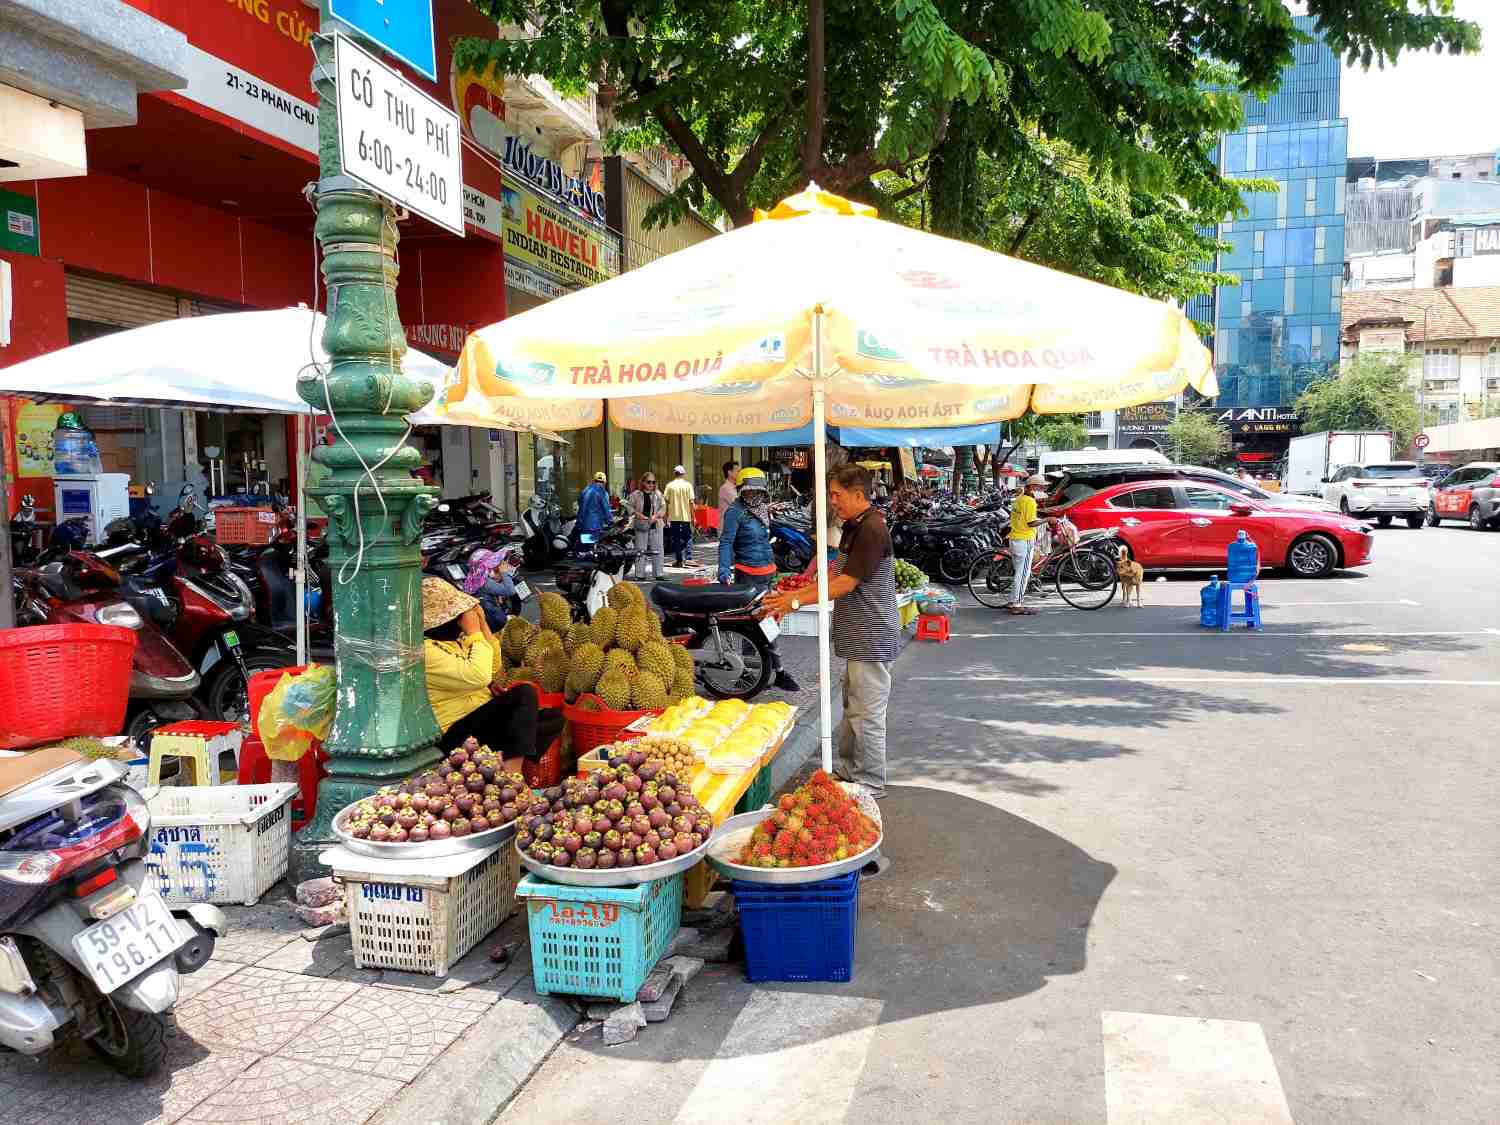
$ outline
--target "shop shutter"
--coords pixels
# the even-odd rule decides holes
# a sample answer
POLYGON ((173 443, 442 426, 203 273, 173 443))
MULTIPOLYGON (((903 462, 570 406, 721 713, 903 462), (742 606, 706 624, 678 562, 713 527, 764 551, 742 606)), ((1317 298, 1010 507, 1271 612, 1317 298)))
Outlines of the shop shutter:
POLYGON ((197 316, 214 315, 244 311, 246 307, 237 305, 193 299, 184 299, 182 303, 183 309, 183 315, 197 316))
POLYGON ((127 327, 136 327, 178 317, 178 299, 171 294, 141 286, 69 272, 65 276, 66 305, 68 318, 127 327))

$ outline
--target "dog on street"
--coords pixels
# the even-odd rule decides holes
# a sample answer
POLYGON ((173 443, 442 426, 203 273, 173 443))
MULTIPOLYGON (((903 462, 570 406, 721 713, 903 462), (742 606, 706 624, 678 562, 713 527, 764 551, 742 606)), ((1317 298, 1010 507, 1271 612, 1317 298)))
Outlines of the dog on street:
POLYGON ((1142 590, 1144 582, 1144 571, 1142 565, 1130 559, 1128 547, 1122 544, 1119 548, 1116 569, 1122 591, 1123 605, 1129 607, 1132 589, 1134 592, 1136 608, 1142 607, 1142 590))

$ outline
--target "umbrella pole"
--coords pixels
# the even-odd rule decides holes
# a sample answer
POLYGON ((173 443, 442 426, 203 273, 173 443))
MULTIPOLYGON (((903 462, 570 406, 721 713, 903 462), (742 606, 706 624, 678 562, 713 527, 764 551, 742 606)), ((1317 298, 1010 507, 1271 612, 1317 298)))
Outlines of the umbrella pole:
POLYGON ((827 555, 828 502, 825 419, 825 394, 822 346, 822 311, 816 310, 813 322, 813 422, 815 517, 816 528, 818 627, 820 734, 822 769, 832 772, 832 758, 830 614, 822 608, 829 604, 829 581, 827 555))
MULTIPOLYGON (((305 666, 308 661, 308 647, 306 601, 306 541, 307 518, 305 486, 305 475, 311 460, 306 456, 308 444, 308 415, 299 412, 295 417, 295 432, 297 448, 296 544, 294 572, 296 616, 296 657, 298 666, 305 666)), ((326 590, 323 596, 332 596, 326 590)))

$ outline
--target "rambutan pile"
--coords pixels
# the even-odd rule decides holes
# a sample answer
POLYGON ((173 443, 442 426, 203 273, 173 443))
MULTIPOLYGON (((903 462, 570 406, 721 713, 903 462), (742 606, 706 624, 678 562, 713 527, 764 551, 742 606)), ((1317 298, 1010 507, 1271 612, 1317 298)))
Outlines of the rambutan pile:
POLYGON ((806 784, 780 798, 773 813, 758 825, 736 861, 742 865, 766 868, 809 867, 850 858, 870 849, 879 840, 879 829, 832 776, 819 769, 806 784))

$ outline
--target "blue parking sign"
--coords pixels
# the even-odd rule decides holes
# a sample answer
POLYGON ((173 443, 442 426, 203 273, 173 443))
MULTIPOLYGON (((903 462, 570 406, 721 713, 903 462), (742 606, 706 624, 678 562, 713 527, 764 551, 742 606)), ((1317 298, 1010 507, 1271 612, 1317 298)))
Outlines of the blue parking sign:
POLYGON ((328 0, 329 11, 332 16, 430 80, 437 82, 434 26, 431 0, 328 0))

